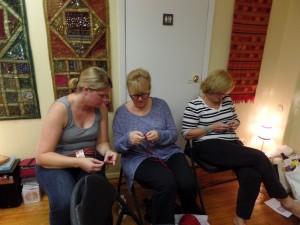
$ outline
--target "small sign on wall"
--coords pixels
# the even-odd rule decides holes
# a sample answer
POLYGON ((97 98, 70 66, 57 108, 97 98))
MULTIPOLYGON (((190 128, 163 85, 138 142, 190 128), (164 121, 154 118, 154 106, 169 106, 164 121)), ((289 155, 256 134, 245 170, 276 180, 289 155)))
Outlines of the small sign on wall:
POLYGON ((163 25, 165 25, 172 26, 173 24, 173 14, 163 14, 163 25))

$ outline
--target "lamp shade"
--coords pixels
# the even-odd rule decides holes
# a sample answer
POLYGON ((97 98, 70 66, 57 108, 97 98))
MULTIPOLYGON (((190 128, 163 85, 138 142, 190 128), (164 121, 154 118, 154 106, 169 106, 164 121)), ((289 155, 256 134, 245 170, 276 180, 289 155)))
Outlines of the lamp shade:
POLYGON ((261 125, 261 127, 259 131, 258 137, 264 140, 268 140, 272 139, 272 126, 270 125, 261 125))

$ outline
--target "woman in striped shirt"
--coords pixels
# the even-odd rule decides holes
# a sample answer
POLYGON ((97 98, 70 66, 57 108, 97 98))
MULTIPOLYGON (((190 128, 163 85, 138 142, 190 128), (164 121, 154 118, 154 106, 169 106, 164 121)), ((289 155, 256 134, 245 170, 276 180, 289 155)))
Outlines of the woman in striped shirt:
POLYGON ((228 94, 233 88, 233 81, 229 73, 223 70, 216 70, 209 74, 206 79, 202 82, 201 87, 202 95, 189 102, 185 109, 182 127, 182 133, 185 139, 191 139, 193 142, 193 148, 195 152, 196 162, 197 158, 207 162, 215 166, 228 169, 232 169, 236 172, 239 184, 239 188, 237 200, 236 214, 234 220, 234 225, 244 225, 251 216, 256 199, 259 193, 261 182, 263 182, 267 191, 270 196, 278 199, 281 203, 282 207, 288 210, 298 217, 300 217, 300 205, 295 203, 282 186, 270 161, 262 151, 244 146, 237 136, 235 130, 239 127, 240 123, 232 101, 228 94))

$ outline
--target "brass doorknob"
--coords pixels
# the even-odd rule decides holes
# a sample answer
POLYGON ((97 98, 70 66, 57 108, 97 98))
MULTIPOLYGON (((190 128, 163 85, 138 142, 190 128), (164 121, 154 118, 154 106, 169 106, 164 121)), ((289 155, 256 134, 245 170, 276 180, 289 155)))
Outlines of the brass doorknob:
POLYGON ((194 83, 197 83, 199 79, 199 76, 197 75, 195 75, 192 80, 193 80, 194 83))

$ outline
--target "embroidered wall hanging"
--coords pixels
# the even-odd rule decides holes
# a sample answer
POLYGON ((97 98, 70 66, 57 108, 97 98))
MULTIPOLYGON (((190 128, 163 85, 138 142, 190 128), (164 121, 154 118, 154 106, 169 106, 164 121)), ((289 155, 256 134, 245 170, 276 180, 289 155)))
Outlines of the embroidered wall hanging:
POLYGON ((262 58, 263 57, 264 47, 268 26, 270 13, 272 4, 272 0, 235 0, 235 5, 231 41, 230 52, 228 66, 228 70, 234 79, 235 87, 230 95, 235 103, 248 102, 254 102, 256 90, 258 82, 262 58))
POLYGON ((40 118, 38 98, 35 81, 34 70, 31 51, 28 35, 27 22, 24 0, 1 0, 0 3, 0 120, 23 119, 40 118))
MULTIPOLYGON (((78 78, 82 70, 90 66, 96 66, 106 70, 110 75, 110 59, 109 36, 109 15, 108 0, 44 0, 44 7, 48 38, 50 60, 55 97, 56 99, 71 93, 68 84, 69 80, 74 77, 78 78)), ((110 111, 112 110, 111 97, 111 93, 108 101, 107 106, 110 111)))

